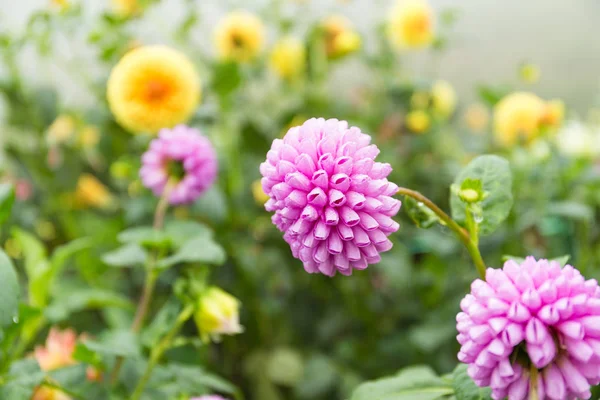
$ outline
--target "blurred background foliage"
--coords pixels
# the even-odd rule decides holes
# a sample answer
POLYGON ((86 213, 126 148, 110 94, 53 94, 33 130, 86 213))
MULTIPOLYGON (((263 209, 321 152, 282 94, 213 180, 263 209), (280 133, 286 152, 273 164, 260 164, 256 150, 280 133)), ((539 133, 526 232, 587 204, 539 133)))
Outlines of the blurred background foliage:
MULTIPOLYGON (((419 229, 403 211, 393 250, 383 255, 383 262, 348 278, 307 275, 263 210, 264 195, 256 183, 260 176, 258 168, 273 140, 311 116, 343 118, 371 134, 382 151, 380 159, 394 166, 390 181, 422 192, 448 211, 451 184, 462 167, 477 154, 496 153, 511 161, 515 204, 505 225, 480 241, 487 266, 498 267, 504 255, 554 258, 567 255, 587 277, 600 277, 597 214, 600 198, 599 129, 600 111, 591 100, 596 97, 597 67, 578 73, 599 44, 590 38, 588 52, 570 28, 593 29, 577 20, 599 4, 584 0, 563 16, 558 2, 542 3, 553 17, 570 22, 551 29, 564 40, 549 47, 550 37, 534 36, 535 43, 546 43, 543 55, 528 53, 521 59, 507 58, 506 42, 522 51, 527 46, 507 38, 502 48, 485 35, 494 16, 480 12, 476 32, 460 26, 476 11, 452 2, 436 2, 436 35, 424 50, 397 52, 387 40, 382 12, 392 4, 375 0, 363 18, 366 2, 341 1, 323 6, 314 1, 263 1, 251 6, 268 28, 266 43, 255 63, 226 62, 216 59, 212 33, 217 17, 246 3, 232 2, 224 8, 191 0, 178 2, 145 0, 128 9, 126 0, 118 3, 55 1, 38 5, 28 15, 16 9, 24 23, 16 26, 11 10, 4 8, 0 17, 0 77, 2 177, 15 185, 17 200, 9 225, 2 233, 4 247, 20 269, 31 250, 22 236, 25 230, 38 238, 49 252, 76 239, 86 238, 94 245, 86 246, 67 263, 65 277, 54 284, 50 296, 56 300, 84 287, 121 293, 134 302, 142 284, 141 271, 110 268, 102 257, 117 246, 117 233, 150 220, 157 201, 138 179, 139 158, 150 140, 146 135, 132 135, 116 124, 106 102, 106 80, 113 65, 130 49, 143 44, 167 43, 187 54, 198 69, 203 89, 202 103, 189 123, 210 137, 220 154, 220 182, 193 206, 172 209, 171 219, 200 221, 210 226, 228 255, 226 263, 214 271, 214 281, 241 300, 244 333, 213 346, 184 345, 167 353, 169 358, 185 364, 203 364, 241 387, 249 399, 345 399, 361 381, 385 375, 412 364, 428 364, 441 374, 452 371, 456 365, 455 316, 460 301, 476 274, 463 249, 445 228, 419 229), (567 115, 529 141, 500 147, 492 134, 494 106, 515 89, 536 92, 546 99, 565 97, 567 115), (306 49, 300 58, 307 67, 294 79, 283 79, 271 53, 279 37, 293 35, 306 49), (358 33, 359 42, 347 41, 336 55, 328 51, 325 20, 332 13, 349 16, 345 29, 358 33), (571 43, 576 42, 581 63, 574 58, 571 43), (462 59, 446 68, 447 59, 462 59)), ((106 327, 124 328, 130 308, 115 308, 115 298, 106 298, 97 304, 57 311, 56 323, 95 335, 106 327)), ((177 274, 170 270, 160 277, 154 310, 164 303, 177 274)), ((529 27, 538 17, 523 11, 514 19, 529 27)), ((525 28, 511 24, 509 29, 515 36, 525 28)), ((421 215, 418 224, 429 225, 421 215)))

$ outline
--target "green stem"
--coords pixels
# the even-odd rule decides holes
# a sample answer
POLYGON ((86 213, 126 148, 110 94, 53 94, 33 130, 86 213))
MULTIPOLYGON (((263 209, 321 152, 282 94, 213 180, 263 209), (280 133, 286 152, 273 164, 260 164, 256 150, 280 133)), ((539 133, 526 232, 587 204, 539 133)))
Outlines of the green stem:
MULTIPOLYGON (((139 301, 135 316, 131 328, 134 333, 138 333, 143 326, 155 288, 156 282, 158 278, 158 273, 154 268, 158 258, 155 252, 145 267, 146 274, 143 291, 139 301)), ((153 228, 160 231, 164 225, 164 221, 169 202, 169 198, 175 183, 171 178, 167 183, 161 197, 158 202, 154 216, 153 228)), ((120 356, 116 359, 114 368, 112 372, 110 380, 111 384, 116 384, 124 361, 124 357, 120 356)))
POLYGON ((471 240, 477 247, 479 244, 479 227, 475 220, 472 212, 468 204, 465 211, 466 219, 467 229, 470 235, 471 240))
POLYGON ((486 267, 476 243, 474 243, 469 233, 457 223, 453 219, 434 203, 429 199, 420 193, 406 188, 400 187, 397 193, 403 195, 410 197, 424 204, 436 214, 445 225, 452 230, 467 249, 480 276, 485 280, 485 275, 486 267))
POLYGON ((152 350, 148 364, 142 377, 139 381, 130 400, 140 400, 144 390, 151 376, 153 370, 163 355, 170 347, 173 340, 179 332, 184 323, 191 317, 194 311, 194 305, 187 305, 178 316, 173 326, 154 349, 152 350))

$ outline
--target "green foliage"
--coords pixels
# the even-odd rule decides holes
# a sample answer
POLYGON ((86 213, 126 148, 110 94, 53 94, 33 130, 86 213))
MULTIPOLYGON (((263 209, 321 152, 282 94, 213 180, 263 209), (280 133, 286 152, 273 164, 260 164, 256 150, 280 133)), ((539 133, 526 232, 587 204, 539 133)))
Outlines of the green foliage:
POLYGON ((354 392, 350 400, 429 400, 448 399, 454 392, 452 383, 443 378, 438 377, 429 367, 418 366, 402 369, 396 376, 365 383, 359 386, 354 392))
POLYGON ((481 215, 476 217, 482 235, 488 235, 494 232, 508 216, 513 205, 512 182, 512 177, 508 161, 500 157, 492 155, 484 155, 476 158, 467 165, 456 177, 451 194, 450 203, 452 211, 452 217, 459 222, 465 224, 466 220, 465 203, 459 198, 459 191, 473 187, 483 191, 483 193, 478 192, 477 197, 481 199, 481 215))
POLYGON ((11 213, 12 208, 15 200, 15 194, 13 186, 10 184, 0 184, 0 226, 7 220, 11 213))
POLYGON ((20 289, 17 275, 11 261, 4 252, 0 251, 0 328, 1 328, 14 322, 18 314, 18 304, 20 296, 20 289))
POLYGON ((491 388, 481 388, 475 385, 472 379, 467 374, 467 364, 459 364, 452 374, 454 391, 457 400, 491 400, 491 388))

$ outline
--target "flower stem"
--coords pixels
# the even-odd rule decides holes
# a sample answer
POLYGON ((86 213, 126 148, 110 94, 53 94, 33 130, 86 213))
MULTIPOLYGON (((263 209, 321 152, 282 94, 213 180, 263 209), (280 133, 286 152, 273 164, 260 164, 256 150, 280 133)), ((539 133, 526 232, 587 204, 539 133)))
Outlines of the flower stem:
MULTIPOLYGON (((131 328, 134 333, 138 333, 143 326, 149 307, 151 301, 158 276, 158 272, 154 268, 158 257, 155 252, 151 258, 145 268, 146 274, 143 291, 139 301, 135 316, 131 328)), ((174 182, 171 178, 167 183, 155 210, 153 226, 154 230, 159 230, 163 229, 166 212, 168 208, 170 195, 174 186, 174 182)), ((110 380, 111 384, 115 384, 117 380, 124 361, 124 357, 120 356, 116 360, 114 368, 112 372, 110 380)))
POLYGON ((152 350, 148 364, 142 377, 139 381, 131 397, 131 400, 140 400, 144 390, 150 378, 153 370, 156 365, 160 360, 165 351, 169 349, 173 340, 180 330, 183 325, 192 315, 194 311, 194 306, 190 304, 186 306, 178 316, 173 326, 154 349, 152 350))
POLYGON ((410 197, 425 205, 436 214, 445 225, 452 230, 467 249, 480 276, 485 280, 485 275, 486 267, 479 250, 477 243, 472 238, 469 232, 456 223, 453 219, 434 203, 429 199, 420 193, 406 188, 400 187, 397 193, 403 195, 410 197))

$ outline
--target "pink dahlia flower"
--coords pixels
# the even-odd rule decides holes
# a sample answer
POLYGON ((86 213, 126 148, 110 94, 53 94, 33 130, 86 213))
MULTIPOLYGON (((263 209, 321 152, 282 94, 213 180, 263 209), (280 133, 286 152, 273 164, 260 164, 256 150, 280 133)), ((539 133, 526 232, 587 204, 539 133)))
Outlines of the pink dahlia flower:
POLYGON ((501 270, 487 269, 485 282, 479 279, 473 282, 470 293, 461 302, 461 311, 457 316, 458 340, 462 347, 458 355, 459 360, 469 364, 468 373, 478 386, 491 386, 493 399, 525 400, 529 398, 529 393, 535 390, 539 400, 549 399, 554 400, 587 399, 591 397, 590 386, 600 384, 600 289, 596 280, 585 280, 579 271, 568 265, 563 268, 556 262, 529 257, 520 265, 514 261, 507 261, 501 270))
POLYGON ((401 202, 391 197, 397 192, 398 186, 388 181, 387 177, 392 170, 391 165, 374 161, 379 152, 377 146, 370 144, 371 138, 355 127, 349 127, 347 122, 333 119, 326 120, 322 119, 309 119, 301 126, 291 128, 282 140, 276 139, 267 155, 267 159, 260 167, 263 191, 270 197, 264 208, 275 213, 271 220, 284 234, 284 238, 290 245, 294 256, 302 261, 307 272, 334 276, 337 271, 345 275, 350 275, 354 269, 365 269, 368 265, 380 262, 380 253, 390 250, 393 245, 387 237, 400 227, 392 218, 400 210, 401 202))
POLYGON ((169 200, 171 204, 180 204, 193 202, 214 183, 217 173, 217 160, 215 151, 210 141, 197 130, 183 125, 179 125, 172 129, 164 129, 160 131, 158 137, 151 142, 149 148, 142 157, 142 167, 140 171, 140 176, 144 186, 152 190, 156 196, 162 196, 168 185, 170 186, 169 200))

